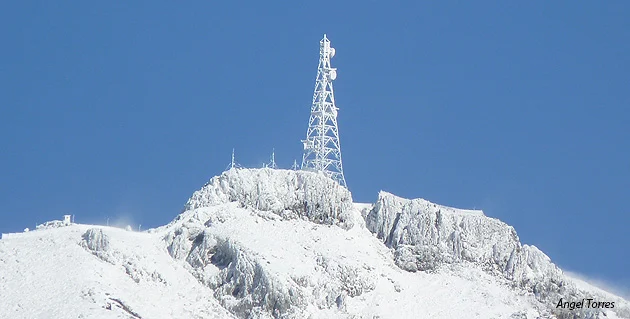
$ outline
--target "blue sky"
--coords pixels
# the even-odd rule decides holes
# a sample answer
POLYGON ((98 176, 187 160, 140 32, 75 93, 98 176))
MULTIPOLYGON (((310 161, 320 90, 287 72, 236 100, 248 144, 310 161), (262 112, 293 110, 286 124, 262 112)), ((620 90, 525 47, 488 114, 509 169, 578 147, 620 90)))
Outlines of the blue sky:
POLYGON ((372 202, 380 189, 411 198, 421 197, 441 204, 466 208, 479 208, 515 227, 523 242, 537 246, 563 268, 625 288, 630 287, 630 213, 627 202, 630 192, 630 110, 630 3, 623 1, 591 2, 426 2, 225 2, 203 1, 178 5, 160 1, 106 2, 65 1, 61 2, 6 1, 0 4, 0 232, 15 232, 71 212, 79 223, 123 222, 150 228, 167 223, 178 214, 191 193, 228 166, 233 147, 239 163, 254 168, 267 161, 274 147, 278 164, 287 168, 301 156, 316 73, 319 40, 325 32, 338 52, 331 63, 339 69, 335 87, 346 180, 356 202, 372 202))

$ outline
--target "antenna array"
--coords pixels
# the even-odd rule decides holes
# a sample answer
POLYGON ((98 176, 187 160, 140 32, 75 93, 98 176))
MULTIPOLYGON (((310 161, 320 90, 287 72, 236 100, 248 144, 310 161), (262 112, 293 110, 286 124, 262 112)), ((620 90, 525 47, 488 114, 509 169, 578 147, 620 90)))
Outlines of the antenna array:
POLYGON ((324 33, 324 38, 320 41, 320 49, 318 70, 308 126, 306 139, 302 141, 304 146, 303 158, 301 168, 304 170, 319 171, 323 172, 346 188, 345 178, 343 172, 337 120, 337 116, 338 108, 336 107, 332 82, 337 76, 336 68, 331 67, 330 60, 335 54, 335 49, 330 46, 330 42, 324 33))

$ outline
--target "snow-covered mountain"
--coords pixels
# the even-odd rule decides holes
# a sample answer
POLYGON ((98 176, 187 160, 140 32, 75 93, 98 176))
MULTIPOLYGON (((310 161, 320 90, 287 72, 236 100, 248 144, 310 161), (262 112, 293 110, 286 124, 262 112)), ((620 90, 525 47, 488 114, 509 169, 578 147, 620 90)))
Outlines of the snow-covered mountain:
POLYGON ((189 199, 182 213, 167 225, 142 233, 104 226, 50 223, 30 232, 3 235, 0 241, 0 318, 630 318, 630 303, 619 297, 566 276, 546 255, 535 247, 521 244, 514 228, 479 211, 455 209, 419 199, 409 200, 381 191, 375 204, 354 204, 350 192, 322 174, 300 171, 265 169, 232 169, 212 179, 189 199), (585 299, 584 307, 575 309, 555 308, 561 299, 569 306, 585 299), (587 308, 587 302, 612 302, 615 308, 587 308))

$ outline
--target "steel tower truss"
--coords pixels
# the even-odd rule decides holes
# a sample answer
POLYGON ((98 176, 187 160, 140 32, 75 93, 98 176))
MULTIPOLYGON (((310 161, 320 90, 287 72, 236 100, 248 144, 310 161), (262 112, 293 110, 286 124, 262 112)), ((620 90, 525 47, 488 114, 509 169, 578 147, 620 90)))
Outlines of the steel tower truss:
POLYGON ((310 116, 306 139, 302 141, 304 146, 304 153, 301 168, 304 170, 319 171, 323 172, 343 186, 346 187, 345 179, 343 171, 337 119, 338 108, 336 107, 332 82, 337 76, 336 68, 331 67, 330 60, 335 54, 335 49, 330 46, 330 42, 325 35, 320 42, 319 63, 310 116))

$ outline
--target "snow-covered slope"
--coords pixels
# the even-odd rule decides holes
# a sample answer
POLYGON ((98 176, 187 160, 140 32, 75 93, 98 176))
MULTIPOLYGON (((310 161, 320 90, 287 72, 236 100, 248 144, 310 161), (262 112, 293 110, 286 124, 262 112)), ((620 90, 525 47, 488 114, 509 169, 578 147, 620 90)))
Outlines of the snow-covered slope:
POLYGON ((3 236, 0 248, 0 317, 14 318, 397 318, 596 318, 606 314, 606 318, 630 318, 630 308, 625 300, 582 283, 577 286, 538 249, 520 243, 513 228, 478 211, 467 211, 436 205, 422 199, 406 200, 381 191, 376 204, 355 204, 348 191, 322 175, 310 172, 266 169, 232 169, 212 179, 189 199, 183 212, 168 225, 141 233, 100 226, 74 225, 3 236), (598 311, 581 309, 563 310, 554 308, 560 298, 571 300, 586 298, 615 302, 615 308, 598 311))
POLYGON ((131 232, 116 228, 84 225, 71 225, 66 227, 46 229, 20 234, 3 235, 0 245, 0 318, 231 318, 230 314, 220 306, 216 300, 208 297, 213 291, 201 284, 182 266, 173 262, 159 238, 151 234, 131 232))

